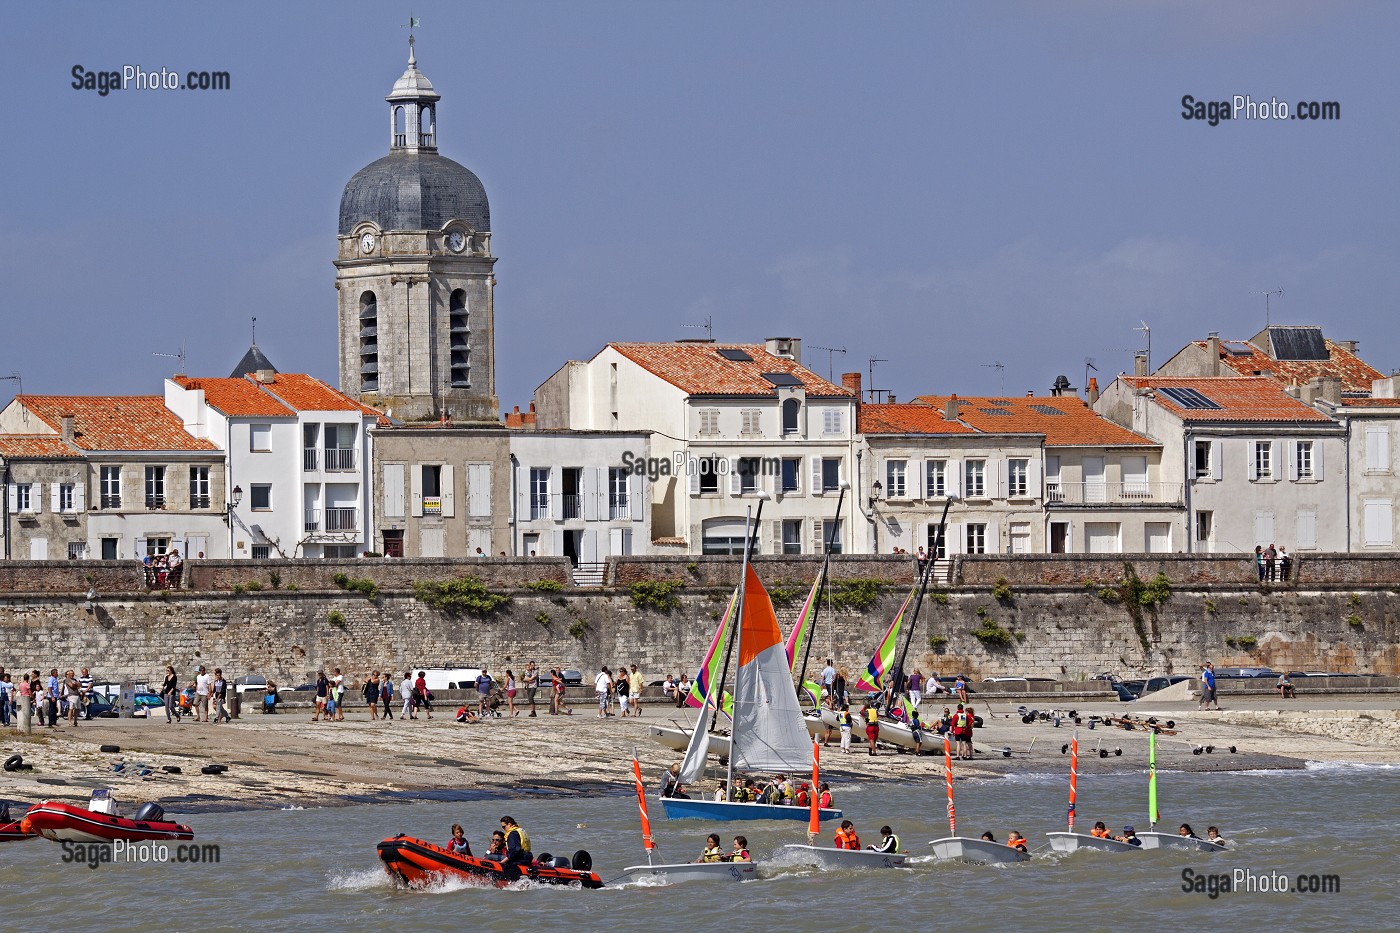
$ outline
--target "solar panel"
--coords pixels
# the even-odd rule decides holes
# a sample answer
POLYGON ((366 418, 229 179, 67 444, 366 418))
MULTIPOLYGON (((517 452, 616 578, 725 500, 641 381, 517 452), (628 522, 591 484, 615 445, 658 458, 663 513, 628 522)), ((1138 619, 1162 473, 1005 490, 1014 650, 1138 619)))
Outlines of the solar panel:
POLYGON ((1243 342, 1235 341, 1222 342, 1221 346, 1231 355, 1239 357, 1247 357, 1252 355, 1255 350, 1253 346, 1243 342))
POLYGON ((752 357, 745 351, 738 349, 720 349, 716 351, 725 359, 736 362, 752 362, 752 357))
POLYGON ((1065 412, 1057 408, 1039 404, 1035 404, 1028 407, 1041 414, 1056 416, 1063 416, 1065 412))
POLYGON ((1274 359, 1284 361, 1328 361, 1330 357, 1320 326, 1270 326, 1268 331, 1274 359))
POLYGON ((1011 412, 1004 408, 979 408, 978 410, 987 415, 992 416, 1010 416, 1011 412))
POLYGON ((988 402, 991 405, 1000 407, 1005 406, 1009 406, 1013 404, 1010 400, 997 398, 989 399, 988 402))
POLYGON ((1166 396, 1184 409, 1199 410, 1219 410, 1223 407, 1195 389, 1184 387, 1161 387, 1156 390, 1166 396))
POLYGON ((788 373, 763 373, 761 377, 775 387, 794 387, 803 385, 801 380, 794 376, 788 373))

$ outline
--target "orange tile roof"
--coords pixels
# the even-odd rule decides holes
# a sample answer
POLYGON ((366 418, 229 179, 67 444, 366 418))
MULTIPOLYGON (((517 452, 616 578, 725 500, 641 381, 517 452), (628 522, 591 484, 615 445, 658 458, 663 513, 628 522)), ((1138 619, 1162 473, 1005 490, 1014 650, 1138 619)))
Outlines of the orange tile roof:
POLYGON ((690 395, 772 396, 776 388, 762 377, 764 373, 784 373, 799 380, 807 395, 817 397, 850 397, 854 394, 843 387, 823 379, 794 361, 772 355, 760 344, 670 343, 609 343, 609 347, 690 395), (741 350, 752 356, 752 361, 731 361, 720 355, 719 350, 741 350))
POLYGON ((378 413, 312 376, 304 374, 277 373, 271 382, 256 384, 261 388, 272 394, 291 408, 301 411, 355 411, 378 415, 378 413))
MULTIPOLYGON (((1385 376, 1359 358, 1354 352, 1331 340, 1323 338, 1329 354, 1329 360, 1275 360, 1248 341, 1222 341, 1220 361, 1244 376, 1269 376, 1286 386, 1305 383, 1316 376, 1341 378, 1343 391, 1370 393, 1373 381, 1385 376), (1227 350, 1226 343, 1235 348, 1250 351, 1249 355, 1236 355, 1227 350)), ((1195 345, 1205 350, 1208 346, 1208 341, 1195 341, 1195 345)))
POLYGON ((0 434, 0 457, 8 459, 79 459, 81 455, 55 435, 22 435, 18 434, 6 435, 0 434))
POLYGON ((181 420, 165 407, 162 396, 46 396, 24 395, 15 399, 56 432, 61 431, 62 417, 68 414, 74 415, 74 446, 84 450, 117 451, 175 450, 190 451, 216 450, 215 445, 207 440, 197 439, 184 430, 181 420))
POLYGON ((1390 408, 1400 407, 1400 399, 1370 397, 1366 398, 1356 397, 1343 397, 1341 401, 1343 407, 1390 408))
MULTIPOLYGON (((1048 447, 1118 447, 1159 446, 1153 440, 1125 428, 1099 415, 1078 396, 1060 396, 984 397, 960 398, 959 418, 983 434, 1042 434, 1048 447)), ((932 406, 941 413, 949 398, 944 396, 920 396, 915 402, 932 406)))
POLYGON ((176 376, 171 380, 188 390, 202 390, 206 401, 212 408, 229 417, 292 417, 295 413, 264 390, 256 383, 244 378, 192 378, 184 376, 176 376))
POLYGON ((859 408, 858 429, 861 434, 915 434, 946 435, 979 433, 973 428, 961 422, 944 420, 942 409, 919 403, 898 403, 894 404, 865 404, 859 408))
POLYGON ((1185 421, 1302 422, 1330 423, 1332 419, 1285 393, 1277 381, 1269 377, 1225 377, 1171 378, 1119 376, 1128 387, 1161 389, 1176 387, 1193 389, 1221 407, 1217 409, 1196 409, 1186 408, 1162 392, 1154 392, 1154 401, 1185 421))

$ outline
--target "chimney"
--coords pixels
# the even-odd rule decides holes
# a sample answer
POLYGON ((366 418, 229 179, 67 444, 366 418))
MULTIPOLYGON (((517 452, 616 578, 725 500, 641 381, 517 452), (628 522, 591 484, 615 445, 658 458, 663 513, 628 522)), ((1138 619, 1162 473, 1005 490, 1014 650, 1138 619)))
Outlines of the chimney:
POLYGON ((1087 396, 1088 404, 1092 406, 1099 400, 1100 395, 1100 391, 1098 386, 1096 377, 1091 376, 1088 382, 1087 389, 1087 396))
POLYGON ((955 394, 950 396, 945 404, 944 411, 944 420, 954 422, 959 420, 960 410, 960 402, 955 394))
POLYGON ((888 396, 888 404, 897 404, 896 396, 892 392, 888 396))
POLYGON ((770 337, 765 339, 765 349, 771 354, 780 358, 788 359, 801 365, 801 339, 789 337, 770 337))
POLYGON ((256 381, 262 384, 271 384, 275 383, 276 371, 269 369, 261 369, 256 372, 256 381))
POLYGON ((842 373, 842 385, 856 396, 858 405, 862 397, 862 374, 858 372, 842 373))
POLYGON ((1386 378, 1372 380, 1372 398, 1395 399, 1400 396, 1397 391, 1400 386, 1400 376, 1394 375, 1386 378))
POLYGON ((1218 332, 1209 332, 1207 340, 1207 350, 1206 375, 1213 377, 1220 375, 1220 365, 1221 347, 1218 332))
MULTIPOLYGON (((1145 352, 1139 352, 1134 354, 1134 377, 1145 377, 1149 375, 1148 370, 1148 359, 1145 352)), ((1215 361, 1218 368, 1218 356, 1215 361)))
POLYGON ((1310 382, 1314 387, 1314 399, 1318 401, 1325 401, 1335 406, 1341 404, 1341 380, 1337 377, 1314 377, 1310 382))
POLYGON ((1357 352, 1359 345, 1358 341, 1354 340, 1347 340, 1345 341, 1337 341, 1338 345, 1350 352, 1354 354, 1357 352))
POLYGON ((1068 379, 1065 375, 1062 374, 1057 377, 1052 385, 1051 392, 1052 397, 1059 397, 1068 394, 1075 393, 1068 379))
POLYGON ((61 439, 67 443, 71 443, 74 438, 74 415, 70 413, 66 413, 61 416, 61 439))

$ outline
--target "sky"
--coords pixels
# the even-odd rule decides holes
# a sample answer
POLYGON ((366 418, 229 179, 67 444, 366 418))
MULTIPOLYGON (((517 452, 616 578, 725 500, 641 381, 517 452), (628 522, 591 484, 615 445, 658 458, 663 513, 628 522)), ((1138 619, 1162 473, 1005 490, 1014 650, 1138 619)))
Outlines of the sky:
MULTIPOLYGON (((721 342, 803 337, 806 363, 820 374, 859 371, 896 395, 1046 393, 1059 373, 1081 386, 1091 359, 1103 385, 1150 342, 1154 365, 1211 331, 1244 340, 1272 323, 1320 325, 1385 373, 1400 366, 1394 259, 1400 240, 1398 3, 1129 1, 1001 2, 453 2, 413 1, 419 66, 440 93, 438 149, 478 173, 490 197, 496 270, 497 382, 503 408, 527 404, 535 387, 569 359, 589 359, 606 341, 702 338, 706 319, 721 342), (1183 119, 1185 94, 1201 100, 1338 101, 1339 121, 1183 119)), ((248 345, 254 315, 258 342, 277 367, 337 382, 334 272, 339 194, 355 171, 389 151, 386 94, 406 64, 408 7, 344 1, 296 3, 8 3, 0 13, 0 69, 11 115, 0 165, 0 377, 16 372, 30 394, 159 393, 183 346, 190 374, 226 376, 248 345), (228 91, 75 90, 72 72, 119 69, 229 71, 228 91)), ((19 387, 0 380, 0 402, 19 387)))

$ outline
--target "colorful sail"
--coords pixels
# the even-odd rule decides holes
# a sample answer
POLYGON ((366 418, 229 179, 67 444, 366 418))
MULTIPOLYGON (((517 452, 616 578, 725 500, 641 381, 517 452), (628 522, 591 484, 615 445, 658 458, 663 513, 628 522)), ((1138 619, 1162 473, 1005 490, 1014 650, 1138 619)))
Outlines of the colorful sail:
POLYGON ((771 602, 752 566, 747 566, 746 572, 733 708, 732 763, 737 768, 753 771, 794 771, 802 768, 808 760, 810 738, 794 691, 782 637, 771 602))
POLYGON ((640 766, 635 747, 632 755, 635 786, 639 808, 644 847, 649 852, 656 847, 647 809, 645 790, 642 778, 640 766))
MULTIPOLYGON (((803 604, 797 620, 786 642, 785 649, 790 670, 796 671, 811 635, 816 618, 823 575, 819 572, 803 604)), ((808 680, 798 686, 799 696, 805 695, 815 705, 820 703, 821 687, 819 683, 808 680)))
POLYGON ((703 776, 706 765, 710 735, 709 730, 714 711, 714 702, 708 695, 703 702, 688 744, 678 777, 679 783, 692 784, 703 776))
POLYGON ((1157 792, 1156 755, 1156 734, 1154 730, 1149 736, 1149 823, 1154 826, 1159 819, 1157 792))
POLYGON ((862 674, 856 685, 856 689, 871 692, 876 692, 884 689, 884 678, 891 671, 898 653, 898 643, 905 616, 916 595, 917 588, 916 584, 904 601, 882 640, 869 661, 866 672, 862 674))
POLYGON ((811 784, 809 798, 809 822, 808 833, 810 838, 814 839, 820 832, 819 800, 820 796, 820 784, 819 780, 820 768, 820 752, 821 744, 814 736, 813 743, 813 760, 811 784))
POLYGON ((1078 747, 1077 733, 1072 737, 1070 761, 1071 765, 1069 799, 1067 815, 1068 831, 1073 833, 1076 813, 1077 779, 1078 747))
MULTIPOLYGON (((685 700, 685 704, 693 708, 699 708, 703 706, 711 684, 717 682, 723 673, 722 669, 729 628, 738 606, 738 590, 736 587, 723 614, 709 650, 692 682, 690 691, 685 700)), ((727 713, 732 710, 732 697, 726 691, 721 704, 727 713)))
POLYGON ((947 801, 947 812, 951 836, 956 836, 956 817, 955 813, 951 747, 949 736, 945 734, 944 738, 945 754, 945 770, 947 801))

